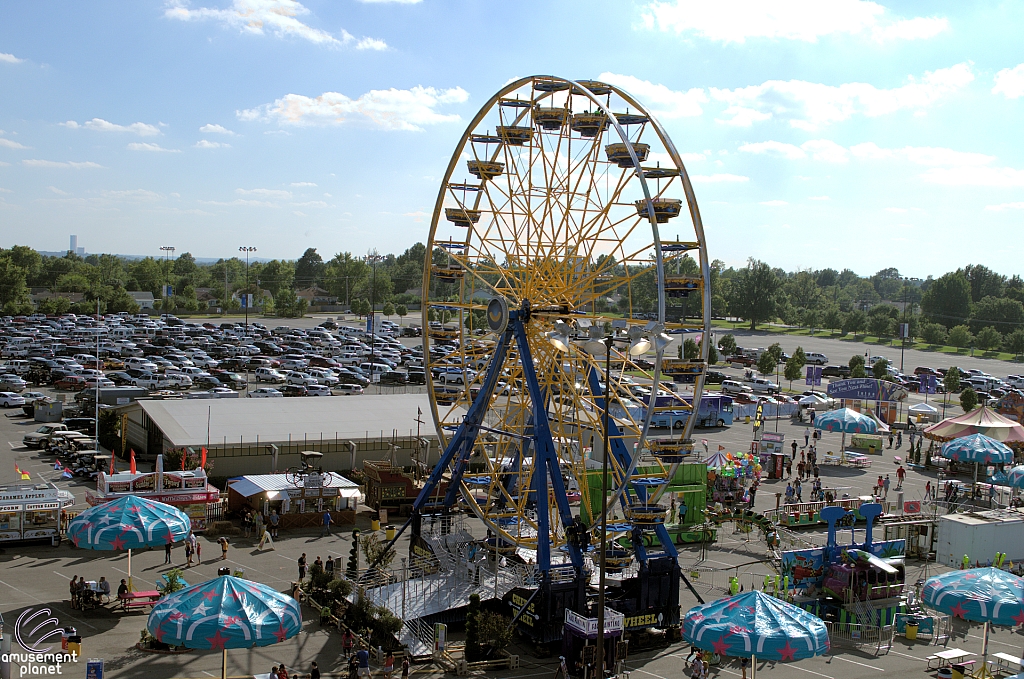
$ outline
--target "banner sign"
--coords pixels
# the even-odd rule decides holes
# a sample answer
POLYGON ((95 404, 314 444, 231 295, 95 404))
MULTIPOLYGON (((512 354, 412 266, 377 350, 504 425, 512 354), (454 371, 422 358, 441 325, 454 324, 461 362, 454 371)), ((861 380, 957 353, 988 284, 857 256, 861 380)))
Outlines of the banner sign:
POLYGON ((897 401, 906 398, 908 392, 896 383, 870 378, 856 378, 829 382, 827 388, 828 396, 838 399, 875 401, 897 401))

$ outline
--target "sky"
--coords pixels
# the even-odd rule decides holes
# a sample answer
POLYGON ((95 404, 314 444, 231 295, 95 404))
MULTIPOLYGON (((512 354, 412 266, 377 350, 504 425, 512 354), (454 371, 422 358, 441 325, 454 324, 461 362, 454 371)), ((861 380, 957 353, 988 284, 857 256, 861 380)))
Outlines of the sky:
POLYGON ((910 276, 938 275, 972 262, 1007 274, 1022 274, 1020 237, 1024 213, 1024 2, 871 2, 864 0, 593 0, 589 2, 438 0, 196 0, 107 2, 0 4, 0 245, 63 251, 72 233, 87 251, 160 256, 163 245, 201 257, 236 257, 240 246, 256 247, 259 258, 297 258, 309 246, 328 258, 339 252, 398 252, 428 237, 431 212, 450 157, 471 119, 491 95, 512 79, 533 74, 605 80, 633 94, 659 119, 686 160, 705 227, 710 257, 740 267, 752 256, 786 269, 851 268, 864 276, 891 266, 910 276))

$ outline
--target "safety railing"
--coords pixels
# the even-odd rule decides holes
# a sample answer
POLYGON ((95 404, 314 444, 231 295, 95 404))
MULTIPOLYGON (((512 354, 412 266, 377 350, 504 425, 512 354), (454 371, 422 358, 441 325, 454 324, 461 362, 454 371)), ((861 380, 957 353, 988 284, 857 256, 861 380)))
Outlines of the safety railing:
POLYGON ((840 647, 864 649, 874 647, 876 654, 885 648, 886 652, 891 647, 892 639, 892 631, 890 626, 881 627, 874 625, 825 621, 830 643, 832 649, 840 647))

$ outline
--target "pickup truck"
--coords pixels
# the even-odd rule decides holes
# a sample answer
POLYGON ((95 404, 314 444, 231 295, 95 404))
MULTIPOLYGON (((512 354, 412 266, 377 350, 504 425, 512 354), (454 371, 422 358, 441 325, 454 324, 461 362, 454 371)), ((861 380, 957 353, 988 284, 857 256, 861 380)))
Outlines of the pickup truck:
POLYGON ((67 431, 68 427, 61 423, 53 423, 43 425, 34 431, 24 435, 22 443, 29 448, 41 448, 52 432, 58 431, 67 431))
POLYGON ((755 365, 757 361, 752 357, 738 354, 729 357, 726 359, 728 364, 734 367, 751 367, 755 365))

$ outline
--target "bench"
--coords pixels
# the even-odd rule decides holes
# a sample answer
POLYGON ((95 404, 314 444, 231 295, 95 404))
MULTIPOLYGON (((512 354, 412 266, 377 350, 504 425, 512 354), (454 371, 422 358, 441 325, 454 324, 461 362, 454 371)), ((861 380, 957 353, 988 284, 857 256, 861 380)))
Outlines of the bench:
POLYGON ((1024 663, 1021 658, 1004 653, 996 653, 992 655, 996 660, 995 669, 997 673, 1004 673, 1009 675, 1019 673, 1024 663))

